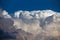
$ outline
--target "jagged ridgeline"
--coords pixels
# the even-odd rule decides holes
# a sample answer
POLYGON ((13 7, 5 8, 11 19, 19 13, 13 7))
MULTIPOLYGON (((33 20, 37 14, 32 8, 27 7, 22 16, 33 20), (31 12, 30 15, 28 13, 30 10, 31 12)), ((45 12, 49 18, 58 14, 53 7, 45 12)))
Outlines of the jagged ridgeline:
POLYGON ((60 13, 58 12, 57 12, 50 10, 38 10, 34 11, 36 10, 32 11, 25 11, 19 10, 21 11, 16 11, 12 16, 5 10, 0 9, 0 40, 60 40, 60 13))

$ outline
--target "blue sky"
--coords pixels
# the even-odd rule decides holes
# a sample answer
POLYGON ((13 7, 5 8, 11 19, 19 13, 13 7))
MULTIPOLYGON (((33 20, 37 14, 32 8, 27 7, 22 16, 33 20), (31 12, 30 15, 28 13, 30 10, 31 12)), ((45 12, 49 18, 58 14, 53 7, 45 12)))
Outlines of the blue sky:
POLYGON ((5 10, 6 10, 10 13, 12 13, 19 10, 26 10, 30 11, 35 10, 41 10, 50 9, 55 11, 59 11, 60 13, 60 8, 59 4, 60 6, 60 1, 58 0, 0 0, 0 7, 4 9, 5 10))

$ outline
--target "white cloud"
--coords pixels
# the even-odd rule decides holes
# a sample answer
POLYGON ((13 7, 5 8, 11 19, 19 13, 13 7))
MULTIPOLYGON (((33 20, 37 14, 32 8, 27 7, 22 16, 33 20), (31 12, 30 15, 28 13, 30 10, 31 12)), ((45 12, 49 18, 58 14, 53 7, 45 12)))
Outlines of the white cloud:
MULTIPOLYGON (((15 16, 15 18, 18 18, 18 19, 14 19, 14 25, 17 29, 22 29, 22 30, 25 30, 26 32, 35 32, 35 31, 37 32, 39 28, 39 30, 44 30, 42 28, 40 25, 43 25, 45 29, 48 29, 50 31, 48 28, 50 27, 49 24, 44 23, 47 21, 48 22, 50 21, 50 18, 49 17, 51 16, 53 17, 53 19, 51 17, 52 21, 53 21, 57 19, 54 19, 54 17, 56 18, 58 16, 56 16, 59 13, 51 10, 41 10, 41 11, 40 10, 37 10, 37 11, 17 11, 17 12, 16 11, 14 16, 15 16), (49 18, 49 20, 46 19, 49 18), (46 25, 46 28, 45 28, 46 25), (20 17, 22 17, 20 18, 20 17), (21 16, 22 15, 22 16, 21 16), (53 16, 54 15, 54 16, 53 16), (41 20, 41 21, 40 20, 41 20), (48 26, 48 27, 47 26, 48 26), (37 28, 36 27, 37 27, 37 28), (30 29, 29 28, 30 28, 30 29), (36 29, 35 28, 36 28, 36 29), (29 30, 29 31, 28 31, 29 30)), ((54 23, 54 22, 51 23, 51 25, 54 25, 52 23, 54 23)), ((52 26, 52 29, 55 30, 53 29, 53 26, 52 26)), ((60 14, 59 14, 60 15, 60 14)))
MULTIPOLYGON (((50 20, 46 20, 48 17, 50 19, 50 16, 55 17, 55 18, 60 16, 60 14, 57 12, 50 10, 43 10, 39 11, 41 10, 33 11, 21 11, 23 10, 19 11, 16 11, 14 14, 15 19, 8 14, 9 13, 4 10, 2 14, 3 17, 6 18, 12 18, 14 22, 13 25, 16 29, 21 29, 27 32, 34 33, 36 34, 41 32, 44 31, 45 28, 46 29, 48 34, 50 34, 50 32, 47 31, 50 31, 52 32, 54 31, 51 31, 51 29, 54 30, 56 29, 52 29, 54 28, 58 28, 58 26, 56 27, 54 26, 59 25, 53 22, 49 24, 44 23, 47 21, 48 23, 50 20), (44 25, 44 28, 44 30, 42 26, 41 28, 41 24, 44 25), (53 15, 55 16, 52 16, 53 15), (53 26, 52 27, 52 25, 53 25, 53 26)), ((52 19, 53 21, 57 19, 52 19)), ((59 17, 58 19, 60 19, 59 17)), ((7 22, 8 22, 8 21, 7 20, 7 22)), ((57 21, 56 20, 56 22, 57 22, 57 21)), ((55 33, 55 31, 54 32, 54 33, 55 33)), ((51 35, 52 35, 53 34, 51 34, 51 35)))
POLYGON ((14 17, 20 18, 19 17, 20 13, 22 13, 22 11, 18 11, 14 13, 14 17))
POLYGON ((3 17, 6 18, 11 18, 11 17, 8 13, 8 12, 4 10, 2 14, 3 17))
POLYGON ((19 11, 15 12, 15 17, 18 18, 19 18, 20 14, 24 15, 22 16, 24 17, 31 18, 35 17, 36 18, 40 18, 41 17, 45 18, 49 16, 51 16, 55 14, 55 12, 51 10, 41 10, 43 11, 38 10, 36 11, 19 11))

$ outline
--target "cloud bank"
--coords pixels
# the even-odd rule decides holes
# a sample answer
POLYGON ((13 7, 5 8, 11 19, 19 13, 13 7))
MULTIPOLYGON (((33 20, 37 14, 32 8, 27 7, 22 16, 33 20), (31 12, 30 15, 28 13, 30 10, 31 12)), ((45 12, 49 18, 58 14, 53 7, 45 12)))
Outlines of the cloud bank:
POLYGON ((41 35, 41 38, 42 36, 41 40, 45 40, 45 37, 51 37, 51 36, 54 37, 60 36, 60 24, 59 26, 60 22, 60 13, 58 12, 57 12, 50 10, 44 10, 30 11, 25 11, 19 10, 21 11, 16 11, 12 17, 9 13, 8 15, 8 11, 7 13, 4 9, 4 12, 3 10, 1 14, 0 12, 0 17, 2 18, 0 22, 0 24, 1 28, 7 31, 8 29, 8 31, 13 30, 11 31, 15 30, 19 30, 20 29, 25 31, 26 32, 31 33, 35 36, 34 39, 36 40, 38 40, 41 35), (44 36, 44 39, 42 39, 43 38, 44 36), (5 25, 2 25, 3 24, 5 25), (2 28, 2 26, 3 26, 3 27, 2 28), (39 38, 37 38, 37 37, 38 37, 39 38), (36 38, 36 39, 35 39, 35 38, 36 38))

